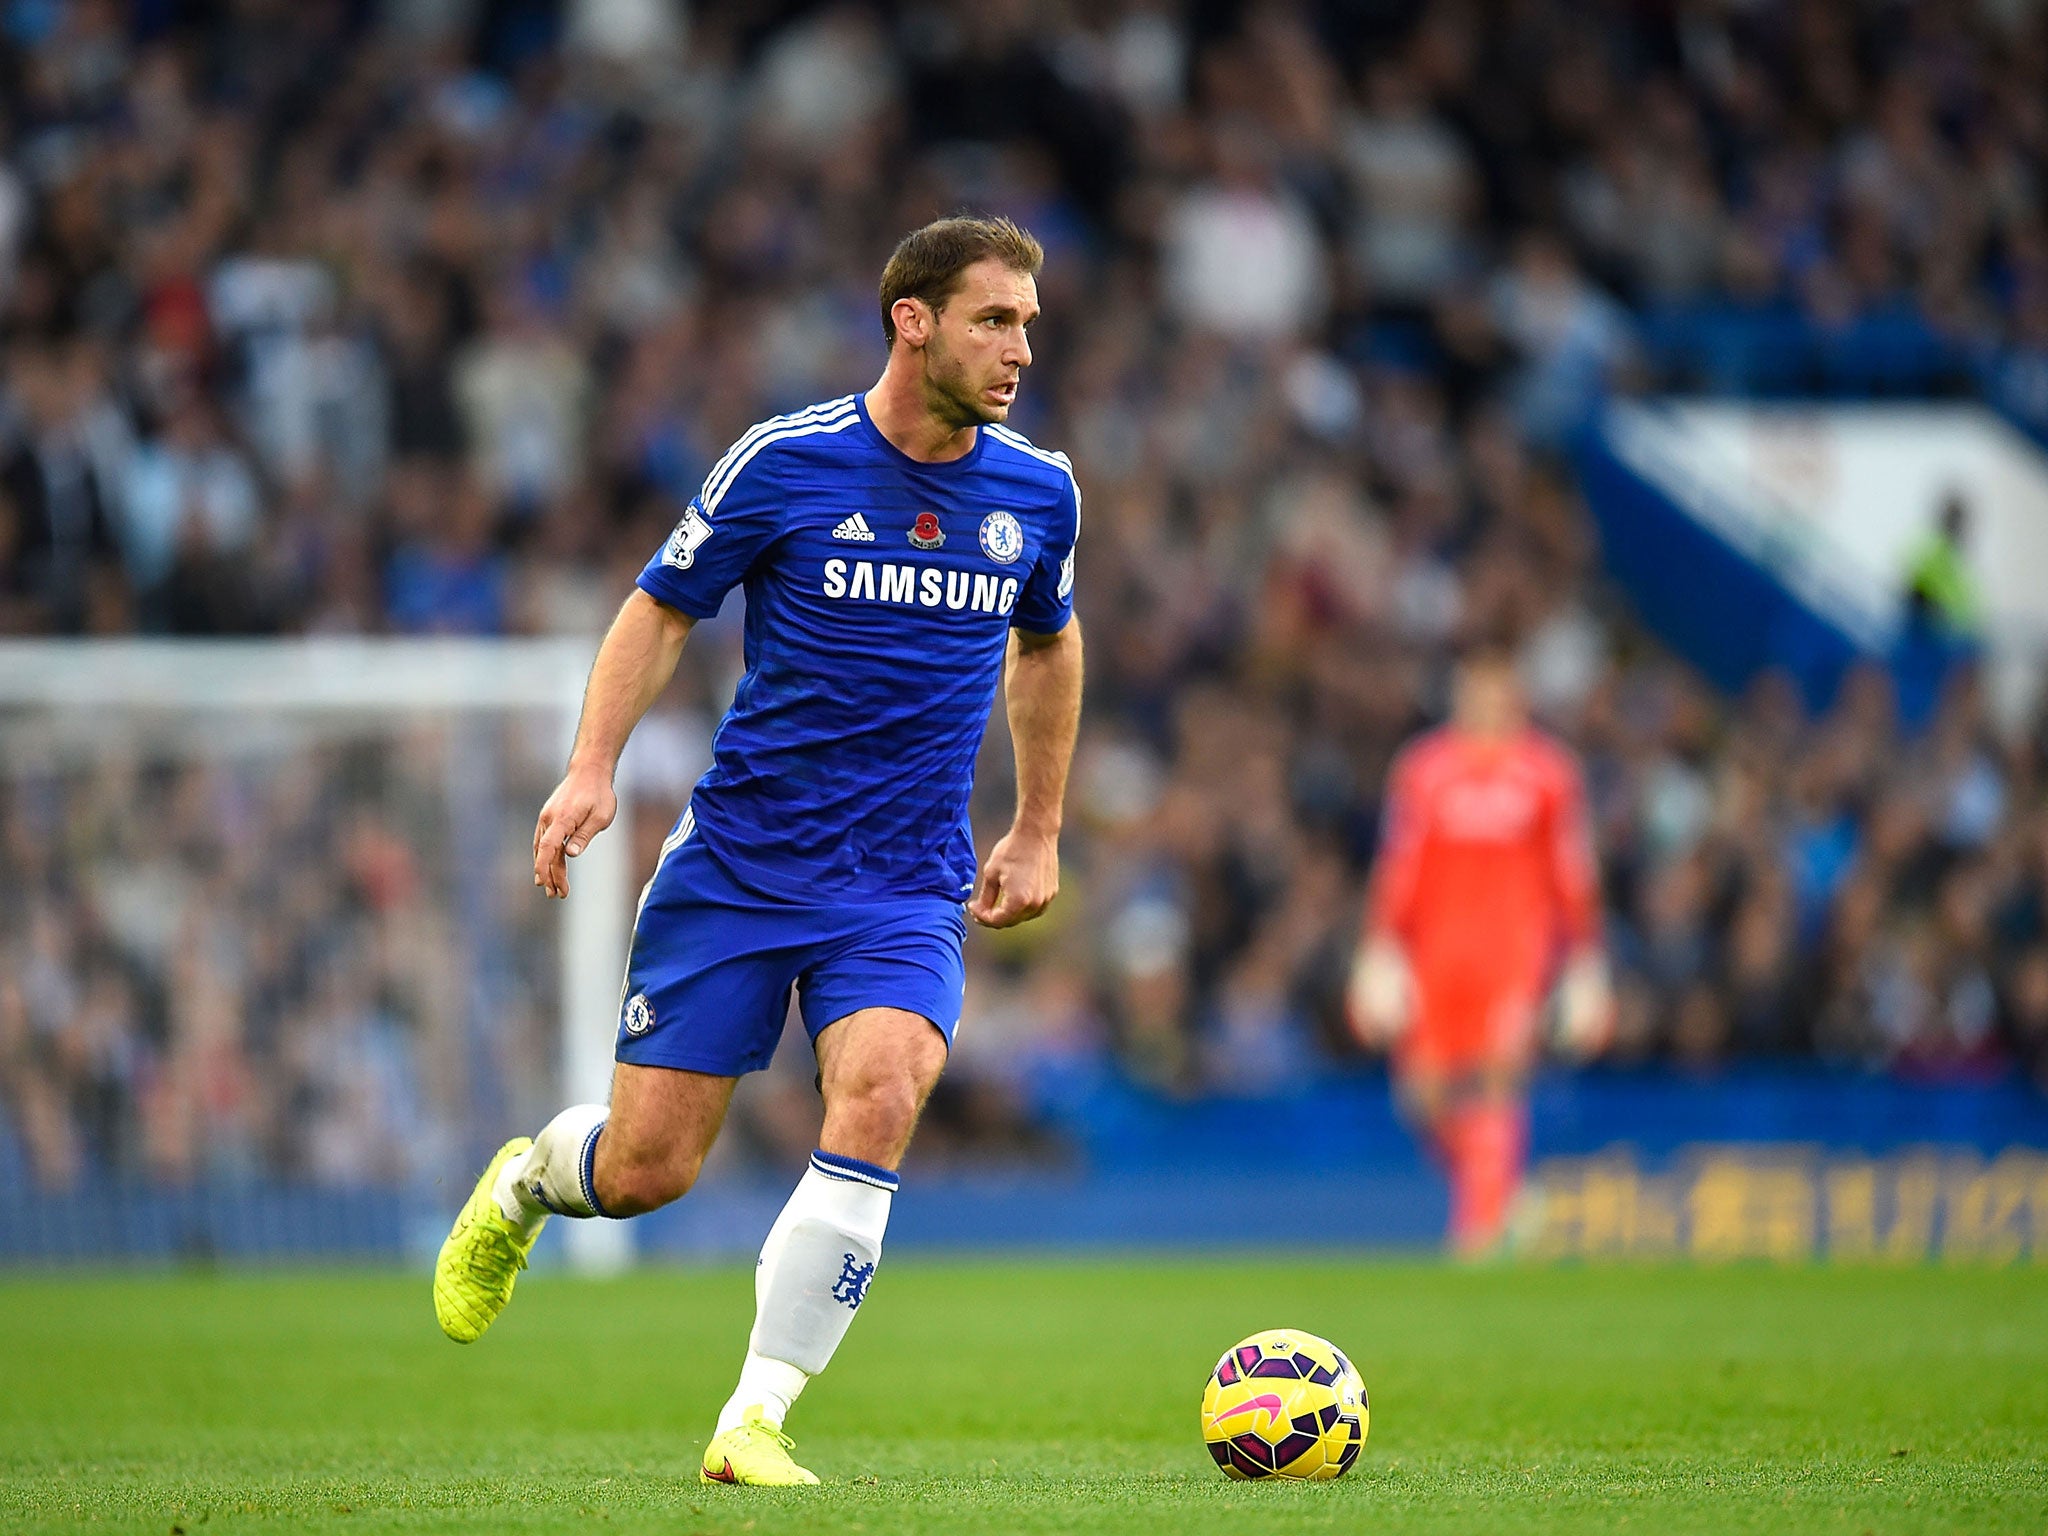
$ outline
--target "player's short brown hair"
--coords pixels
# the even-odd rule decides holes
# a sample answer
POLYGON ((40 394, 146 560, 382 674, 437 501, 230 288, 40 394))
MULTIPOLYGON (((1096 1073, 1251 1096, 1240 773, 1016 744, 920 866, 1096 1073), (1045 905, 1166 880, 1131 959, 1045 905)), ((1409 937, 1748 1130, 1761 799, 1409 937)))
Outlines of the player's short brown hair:
POLYGON ((904 297, 917 298, 936 310, 953 294, 965 269, 984 259, 996 258, 1012 271, 1036 276, 1043 264, 1043 249, 1034 236, 1006 217, 987 218, 963 215, 938 219, 908 234, 899 242, 883 272, 878 293, 885 339, 893 346, 895 334, 892 306, 904 297))

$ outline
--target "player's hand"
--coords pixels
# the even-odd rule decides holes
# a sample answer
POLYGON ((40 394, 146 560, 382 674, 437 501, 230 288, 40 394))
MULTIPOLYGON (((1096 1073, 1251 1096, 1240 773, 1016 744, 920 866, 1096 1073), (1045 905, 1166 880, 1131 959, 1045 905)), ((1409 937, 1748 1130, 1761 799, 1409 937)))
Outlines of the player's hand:
POLYGON ((996 843, 982 866, 975 892, 965 906, 969 916, 984 926, 997 929, 1011 927, 1036 917, 1048 908, 1059 891, 1057 837, 1014 828, 996 843))
POLYGON ((1347 1011, 1352 1030, 1364 1045, 1386 1048, 1406 1030, 1413 1012, 1413 981, 1405 957, 1397 942, 1378 936, 1364 945, 1354 962, 1347 994, 1347 1011))
POLYGON ((534 882, 549 898, 565 898, 569 891, 566 859, 581 854, 595 835, 611 825, 617 810, 617 800, 607 771, 573 766, 545 803, 538 818, 533 844, 534 882))
POLYGON ((1571 1059, 1587 1060, 1603 1051, 1612 1040, 1615 1022, 1615 1001, 1606 957, 1598 951, 1587 950, 1569 960, 1558 985, 1558 1045, 1571 1059))

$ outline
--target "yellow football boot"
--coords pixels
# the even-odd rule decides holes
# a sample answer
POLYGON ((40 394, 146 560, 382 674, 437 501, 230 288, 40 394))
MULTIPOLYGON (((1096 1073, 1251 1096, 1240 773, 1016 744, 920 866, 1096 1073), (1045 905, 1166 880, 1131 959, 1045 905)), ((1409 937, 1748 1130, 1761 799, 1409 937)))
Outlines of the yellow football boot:
POLYGON ((820 1482, 817 1476, 792 1460, 793 1440, 781 1431, 780 1426, 766 1420, 760 1407, 747 1408, 741 1424, 715 1437, 705 1450, 700 1473, 701 1482, 761 1486, 813 1485, 820 1482))
POLYGON ((532 1139, 518 1136, 501 1147, 481 1177, 438 1254, 432 1289, 436 1315, 444 1334, 460 1344, 477 1340, 508 1303, 519 1271, 527 1267, 530 1252, 546 1217, 529 1232, 505 1217, 492 1192, 504 1164, 532 1147, 532 1139))

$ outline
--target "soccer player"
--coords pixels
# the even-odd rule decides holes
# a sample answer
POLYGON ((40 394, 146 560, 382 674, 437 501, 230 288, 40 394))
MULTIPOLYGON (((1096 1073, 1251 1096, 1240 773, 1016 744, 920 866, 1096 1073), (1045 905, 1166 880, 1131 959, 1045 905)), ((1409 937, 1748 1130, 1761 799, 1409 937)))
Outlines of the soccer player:
POLYGON ((1602 1045, 1612 1020, 1596 878, 1580 777, 1569 751, 1529 725, 1510 651, 1480 647, 1457 667, 1451 722, 1409 744, 1389 772, 1382 837, 1348 1003, 1354 1029, 1368 1044, 1390 1045, 1398 1099, 1448 1173, 1451 1186, 1449 1245, 1462 1255, 1484 1254, 1500 1242, 1523 1177, 1527 1150, 1527 1081, 1539 1044, 1539 1018, 1547 986, 1563 954, 1559 1029, 1567 1049, 1588 1054, 1602 1045))
POLYGON ((692 626, 744 585, 746 671, 714 741, 714 755, 640 899, 622 996, 610 1105, 577 1105, 497 1152, 442 1248, 433 1284, 437 1318, 453 1340, 474 1341, 502 1310, 546 1220, 632 1217, 684 1195, 718 1133, 738 1076, 769 1064, 794 991, 817 1058, 825 1114, 819 1146, 760 1251, 754 1324, 737 1382, 701 1463, 705 1482, 814 1484, 782 1429, 793 1400, 832 1357, 873 1279, 903 1156, 961 1017, 965 918, 999 929, 1041 914, 1058 891, 1057 835, 1080 704, 1083 647, 1071 600, 1080 499, 1069 462, 1004 426, 1030 353, 1041 246, 1010 221, 949 217, 909 234, 894 251, 879 284, 887 363, 872 389, 759 424, 732 445, 643 572, 597 653, 567 774, 538 815, 533 878, 551 898, 568 895, 567 866, 614 818, 613 770, 630 731, 670 678, 692 626), (999 680, 1016 749, 1015 818, 977 871, 967 813, 973 768, 999 680))

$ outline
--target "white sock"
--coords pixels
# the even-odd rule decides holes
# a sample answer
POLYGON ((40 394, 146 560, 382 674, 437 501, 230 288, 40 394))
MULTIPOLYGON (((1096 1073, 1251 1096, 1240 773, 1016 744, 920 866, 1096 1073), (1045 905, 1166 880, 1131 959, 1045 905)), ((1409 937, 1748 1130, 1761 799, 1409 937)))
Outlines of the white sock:
POLYGON ((829 1362, 865 1296, 877 1266, 897 1175, 876 1165, 822 1151, 813 1152, 811 1163, 765 1239, 756 1271, 757 1314, 737 1388, 719 1415, 717 1434, 740 1424, 748 1408, 759 1407, 768 1420, 781 1425, 800 1390, 829 1362))
POLYGON ((719 1416, 717 1433, 722 1433, 739 1423, 749 1408, 758 1407, 769 1422, 779 1426, 785 1423, 790 1407, 808 1382, 810 1376, 796 1366, 760 1355, 750 1348, 745 1357, 736 1389, 719 1416))
POLYGON ((583 1104, 564 1109, 536 1136, 532 1149, 506 1163, 492 1191, 506 1217, 532 1232, 551 1214, 582 1218, 607 1215, 597 1201, 591 1177, 596 1143, 609 1112, 605 1105, 583 1104))

